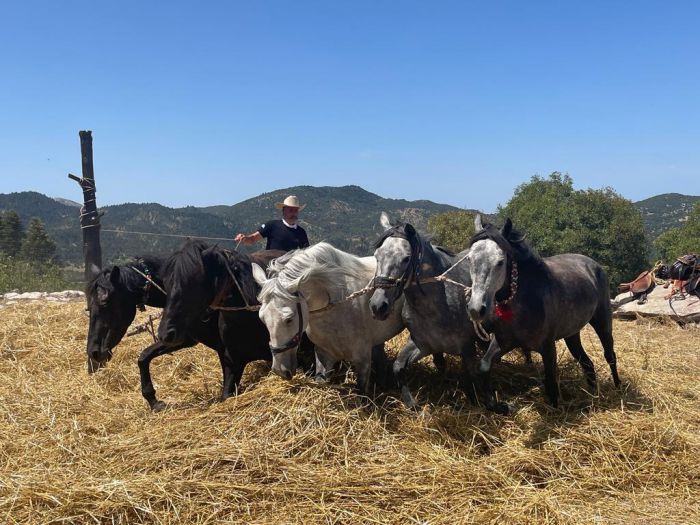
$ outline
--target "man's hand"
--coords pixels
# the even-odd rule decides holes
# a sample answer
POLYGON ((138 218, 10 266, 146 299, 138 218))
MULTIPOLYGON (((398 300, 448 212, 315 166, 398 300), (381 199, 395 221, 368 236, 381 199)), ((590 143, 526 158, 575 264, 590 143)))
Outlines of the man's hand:
POLYGON ((234 238, 234 241, 239 242, 244 241, 246 237, 246 235, 242 233, 238 233, 234 238))

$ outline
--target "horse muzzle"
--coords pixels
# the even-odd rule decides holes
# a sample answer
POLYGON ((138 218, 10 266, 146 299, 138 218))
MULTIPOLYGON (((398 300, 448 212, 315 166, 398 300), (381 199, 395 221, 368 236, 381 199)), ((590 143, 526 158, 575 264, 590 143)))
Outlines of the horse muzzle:
POLYGON ((485 301, 473 301, 473 300, 468 303, 468 312, 470 319, 474 322, 479 322, 484 321, 487 316, 489 309, 485 301))
POLYGON ((387 319, 390 315, 393 304, 388 298, 385 293, 377 293, 381 291, 377 291, 371 298, 369 302, 371 312, 373 319, 382 321, 387 319))
POLYGON ((272 372, 286 380, 291 380, 295 374, 297 365, 296 354, 296 349, 278 353, 273 355, 272 372))

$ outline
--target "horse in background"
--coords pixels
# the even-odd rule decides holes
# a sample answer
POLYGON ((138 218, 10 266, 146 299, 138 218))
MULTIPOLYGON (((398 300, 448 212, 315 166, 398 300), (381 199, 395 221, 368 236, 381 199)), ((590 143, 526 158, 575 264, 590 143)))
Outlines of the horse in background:
POLYGON ((403 330, 401 303, 385 323, 372 319, 367 294, 360 294, 350 300, 345 300, 354 293, 362 290, 371 280, 375 272, 376 262, 373 257, 360 257, 341 251, 324 241, 307 248, 293 251, 273 261, 268 270, 271 275, 268 279, 261 267, 253 266, 255 278, 262 288, 258 296, 261 303, 259 315, 269 330, 274 372, 284 378, 291 379, 296 370, 296 354, 302 332, 306 332, 316 346, 316 379, 327 380, 330 372, 341 360, 351 364, 356 374, 358 390, 365 395, 371 392, 371 370, 384 359, 383 343, 403 330))
POLYGON ((582 368, 591 387, 596 386, 596 376, 593 364, 581 345, 580 332, 586 324, 591 324, 600 340, 616 386, 620 385, 612 331, 612 312, 608 277, 602 267, 589 257, 579 254, 566 254, 542 258, 527 244, 508 218, 501 230, 490 224, 484 225, 479 214, 475 219, 475 233, 468 253, 467 262, 473 282, 468 307, 469 315, 472 321, 494 335, 497 344, 492 344, 481 362, 479 370, 485 393, 493 398, 489 377, 492 361, 517 347, 539 352, 544 362, 545 390, 552 405, 558 406, 559 390, 556 377, 557 363, 555 340, 564 339, 569 350, 582 368))

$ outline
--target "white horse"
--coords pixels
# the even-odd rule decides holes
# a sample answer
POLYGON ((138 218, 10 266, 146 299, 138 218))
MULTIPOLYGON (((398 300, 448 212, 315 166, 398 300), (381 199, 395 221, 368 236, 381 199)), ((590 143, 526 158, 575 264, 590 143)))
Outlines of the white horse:
POLYGON ((254 278, 263 287, 258 297, 261 304, 259 315, 270 332, 270 345, 273 356, 272 371, 289 380, 296 372, 296 354, 301 335, 305 331, 316 347, 316 378, 326 379, 328 374, 340 360, 349 362, 355 370, 359 390, 366 395, 370 390, 373 350, 377 346, 383 350, 383 343, 403 330, 402 312, 403 298, 386 321, 374 320, 369 305, 369 293, 345 300, 352 293, 363 289, 374 278, 377 260, 373 257, 358 257, 339 250, 327 243, 322 242, 307 248, 291 252, 271 262, 268 269, 272 277, 268 279, 260 266, 253 265, 254 278))

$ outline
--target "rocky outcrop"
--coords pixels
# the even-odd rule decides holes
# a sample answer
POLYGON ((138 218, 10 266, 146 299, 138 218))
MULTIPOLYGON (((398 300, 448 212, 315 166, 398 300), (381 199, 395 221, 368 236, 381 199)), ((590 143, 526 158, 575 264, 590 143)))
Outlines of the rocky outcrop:
POLYGON ((24 302, 41 302, 64 303, 73 301, 84 300, 84 292, 76 290, 67 290, 59 292, 26 292, 22 293, 14 292, 9 292, 0 296, 0 308, 13 304, 24 302))

